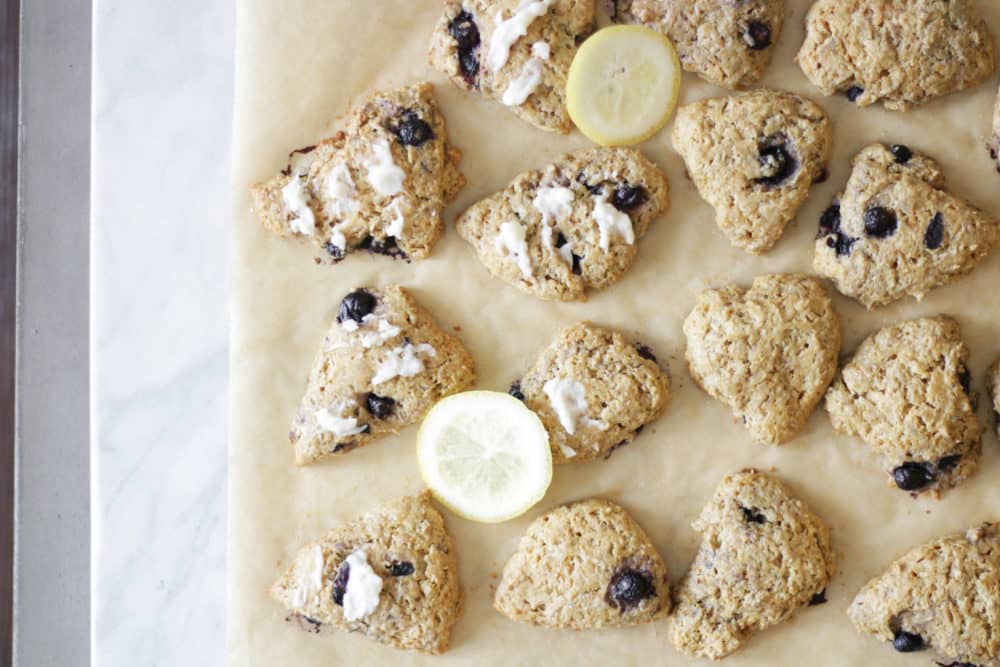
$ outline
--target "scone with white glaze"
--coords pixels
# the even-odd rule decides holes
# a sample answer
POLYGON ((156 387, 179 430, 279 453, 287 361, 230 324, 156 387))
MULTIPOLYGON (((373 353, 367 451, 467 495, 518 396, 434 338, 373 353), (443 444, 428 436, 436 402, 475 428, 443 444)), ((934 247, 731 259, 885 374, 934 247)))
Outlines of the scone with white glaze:
POLYGON ((320 632, 327 626, 361 634, 388 646, 439 655, 448 649, 452 629, 462 609, 463 602, 454 547, 441 516, 431 504, 428 492, 419 495, 401 498, 387 503, 331 531, 321 539, 299 549, 285 573, 273 584, 270 594, 290 612, 289 620, 297 620, 304 629, 320 632))
POLYGON ((900 489, 914 494, 943 491, 960 483, 977 469, 981 453, 981 432, 971 397, 971 377, 968 368, 969 351, 962 340, 960 326, 952 318, 943 316, 909 321, 882 329, 863 341, 827 392, 826 407, 834 427, 839 432, 861 438, 879 459, 890 481, 900 489))
POLYGON ((841 339, 839 319, 822 284, 812 276, 776 274, 757 277, 749 290, 734 285, 702 292, 693 311, 683 323, 687 344, 686 358, 692 377, 709 394, 729 406, 758 442, 775 445, 788 441, 800 431, 819 402, 836 372, 841 339))
POLYGON ((663 413, 670 398, 669 376, 658 366, 654 353, 646 346, 630 343, 617 331, 582 322, 563 329, 520 380, 511 385, 510 393, 521 400, 539 416, 548 433, 554 464, 583 461, 610 456, 614 450, 630 443, 643 428, 663 413))
POLYGON ((673 144, 684 159, 688 172, 703 199, 715 208, 717 224, 733 245, 755 254, 766 252, 776 243, 806 198, 812 185, 824 177, 832 141, 831 125, 824 111, 817 104, 795 94, 768 90, 729 97, 707 99, 684 106, 678 110, 672 136, 673 144))
POLYGON ((473 360, 457 337, 444 333, 425 310, 402 287, 390 286, 381 289, 361 288, 351 291, 341 301, 338 314, 324 339, 309 375, 305 393, 291 427, 290 436, 296 464, 303 465, 336 455, 344 454, 419 421, 436 401, 470 386, 474 378, 473 360))
POLYGON ((785 0, 753 0, 736 2, 715 0, 614 0, 612 4, 614 22, 641 24, 665 34, 675 46, 684 69, 697 74, 709 82, 730 89, 746 88, 759 80, 769 64, 783 26, 785 0))
POLYGON ((936 161, 904 145, 873 144, 863 149, 853 160, 853 170, 844 192, 822 215, 815 245, 814 271, 831 280, 842 294, 854 298, 870 309, 910 296, 919 300, 936 287, 950 283, 971 272, 995 247, 1000 239, 1000 221, 945 190, 945 176, 936 161))
POLYGON ((427 257, 443 232, 442 210, 454 198, 465 182, 457 167, 461 153, 450 145, 444 121, 430 83, 422 83, 392 91, 375 92, 356 108, 346 129, 316 145, 292 151, 288 166, 269 181, 256 184, 251 189, 255 211, 265 227, 280 236, 306 239, 318 247, 320 262, 338 262, 356 249, 394 257, 419 259, 427 257))
POLYGON ((668 181, 656 166, 633 148, 590 148, 566 155, 544 169, 521 174, 505 189, 477 203, 460 215, 455 225, 460 236, 471 244, 490 273, 527 293, 548 300, 584 300, 587 288, 602 288, 617 282, 633 263, 639 243, 652 221, 669 207, 668 181))
POLYGON ((573 127, 566 106, 566 85, 569 68, 578 46, 594 29, 594 0, 445 0, 443 14, 434 32, 429 53, 431 65, 449 76, 454 83, 465 90, 474 90, 505 105, 520 118, 540 129, 566 133, 573 127))
POLYGON ((520 541, 517 551, 506 564, 494 598, 494 606, 500 613, 514 621, 555 628, 591 630, 640 624, 665 616, 670 608, 669 580, 663 560, 643 530, 624 509, 612 502, 600 499, 587 499, 556 508, 535 520, 520 541))
POLYGON ((755 470, 748 469, 725 477, 692 527, 703 536, 694 562, 675 590, 675 605, 668 634, 671 645, 688 656, 720 659, 738 650, 751 635, 788 620, 800 610, 814 602, 821 602, 825 590, 836 571, 829 530, 825 523, 778 480, 755 470))
POLYGON ((827 96, 841 90, 858 106, 867 106, 881 101, 887 110, 903 111, 936 98, 974 86, 986 80, 996 68, 996 47, 988 25, 972 0, 819 0, 811 6, 806 17, 806 36, 796 59, 808 79, 827 96))
POLYGON ((993 667, 1000 664, 1000 523, 984 523, 963 533, 935 540, 914 549, 891 564, 887 570, 867 583, 857 595, 847 611, 857 631, 889 643, 897 651, 908 652, 928 649, 937 655, 937 664, 950 667, 976 666, 993 667))

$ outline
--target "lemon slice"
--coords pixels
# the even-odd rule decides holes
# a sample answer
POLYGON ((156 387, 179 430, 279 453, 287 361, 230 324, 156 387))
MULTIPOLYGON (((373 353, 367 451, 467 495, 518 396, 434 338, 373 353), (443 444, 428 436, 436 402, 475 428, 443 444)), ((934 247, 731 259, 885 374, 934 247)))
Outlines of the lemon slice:
POLYGON ((467 519, 487 523, 505 521, 524 513, 544 496, 552 478, 552 462, 547 433, 538 417, 518 400, 504 393, 485 391, 472 391, 452 395, 437 403, 426 416, 417 436, 417 458, 423 478, 436 498, 455 513, 467 519))
POLYGON ((682 72, 679 59, 673 45, 667 37, 647 27, 630 25, 608 27, 595 33, 578 49, 569 71, 567 89, 568 112, 576 125, 590 140, 606 146, 635 144, 645 140, 662 128, 674 111, 678 97, 682 72))

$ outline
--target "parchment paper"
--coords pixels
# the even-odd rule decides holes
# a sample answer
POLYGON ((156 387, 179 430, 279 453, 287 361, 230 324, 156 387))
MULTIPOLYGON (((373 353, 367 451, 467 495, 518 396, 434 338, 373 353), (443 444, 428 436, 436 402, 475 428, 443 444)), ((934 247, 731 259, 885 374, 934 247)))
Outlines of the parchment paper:
MULTIPOLYGON (((774 250, 759 259, 731 247, 716 226, 712 209, 699 198, 664 130, 641 147, 669 175, 672 205, 641 242, 636 264, 620 283, 579 304, 546 304, 491 278, 451 227, 457 211, 506 185, 520 171, 543 166, 563 152, 589 145, 579 133, 559 137, 533 129, 495 103, 461 92, 425 64, 428 42, 441 6, 437 0, 238 0, 234 177, 229 562, 229 644, 231 665, 418 665, 694 664, 668 645, 665 621, 624 630, 578 633, 516 625, 491 610, 491 598, 497 575, 530 521, 559 503, 599 495, 623 504, 650 534, 677 582, 694 555, 698 538, 689 526, 723 475, 746 466, 772 469, 830 523, 841 569, 828 590, 828 602, 756 637, 726 663, 735 666, 768 665, 930 664, 930 656, 904 656, 854 631, 844 611, 857 589, 898 555, 928 539, 1000 516, 1000 452, 985 400, 980 401, 985 436, 983 464, 977 476, 939 500, 915 500, 885 485, 885 476, 862 442, 836 435, 821 407, 798 438, 779 449, 754 444, 726 407, 696 389, 685 368, 682 323, 700 289, 735 282, 748 284, 758 273, 810 271, 817 218, 847 181, 850 157, 872 140, 899 142, 930 153, 943 163, 952 190, 1000 216, 1000 179, 984 150, 998 80, 904 114, 856 108, 842 97, 822 98, 792 62, 801 41, 807 0, 790 0, 786 25, 764 84, 810 95, 834 120, 835 144, 828 182, 818 186, 774 250), (478 525, 444 512, 456 543, 466 603, 448 654, 434 658, 400 652, 348 633, 307 634, 284 620, 286 613, 266 592, 299 545, 380 502, 422 488, 414 453, 415 427, 321 466, 293 466, 287 433, 310 363, 343 293, 355 285, 407 285, 446 328, 456 327, 477 362, 477 388, 505 389, 560 327, 585 319, 637 333, 669 364, 674 397, 664 417, 609 460, 560 466, 546 498, 523 517, 502 525, 478 525), (335 267, 314 265, 312 246, 270 237, 251 215, 248 186, 283 168, 288 150, 316 142, 368 91, 424 79, 435 82, 453 143, 465 152, 461 167, 470 182, 446 215, 447 232, 430 259, 410 264, 360 254, 335 267)), ((931 294, 922 304, 911 300, 869 313, 850 299, 834 297, 843 322, 845 354, 870 332, 903 319, 946 312, 958 317, 971 350, 975 389, 982 391, 985 368, 1000 352, 1000 256, 997 252, 971 276, 931 294)), ((726 92, 685 74, 682 103, 726 92)), ((1000 3, 980 1, 995 34, 1000 36, 1000 3)))

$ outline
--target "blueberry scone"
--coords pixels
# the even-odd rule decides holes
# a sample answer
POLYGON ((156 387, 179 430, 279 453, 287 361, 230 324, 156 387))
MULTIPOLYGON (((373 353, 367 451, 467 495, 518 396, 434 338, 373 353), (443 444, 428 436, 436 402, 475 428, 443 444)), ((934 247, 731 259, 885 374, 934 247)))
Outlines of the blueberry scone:
POLYGON ((824 177, 832 139, 830 122, 821 108, 812 102, 795 94, 764 90, 737 96, 702 100, 679 108, 672 139, 703 199, 715 208, 718 224, 733 245, 756 254, 766 252, 775 244, 806 198, 811 185, 824 177))
POLYGON ((271 593, 305 629, 319 633, 326 625, 362 634, 376 641, 397 648, 439 654, 448 649, 451 632, 463 606, 454 547, 441 516, 431 504, 428 492, 387 503, 331 531, 321 539, 300 549, 287 570, 272 587, 271 593))
POLYGON ((674 647, 689 656, 720 659, 734 652, 753 634, 789 619, 802 607, 822 602, 825 590, 836 570, 828 527, 780 482, 758 471, 750 469, 726 476, 692 527, 703 536, 694 562, 675 592, 675 605, 668 637, 674 647))
POLYGON ((253 207, 266 228, 280 236, 310 239, 321 250, 321 262, 339 262, 350 252, 362 249, 373 253, 404 258, 425 258, 443 231, 442 208, 453 200, 465 182, 457 167, 461 153, 449 145, 447 131, 430 83, 421 83, 394 91, 374 93, 354 111, 347 129, 317 144, 291 152, 289 165, 271 180, 252 186, 253 207))
POLYGON ((998 93, 998 97, 996 102, 993 119, 993 134, 988 144, 988 148, 991 156, 996 162, 998 171, 1000 171, 1000 93, 998 93))
POLYGON ((520 118, 540 129, 566 133, 573 127, 566 108, 565 93, 568 71, 578 45, 595 29, 594 0, 445 0, 443 14, 434 32, 430 49, 431 65, 446 74, 462 89, 478 91, 510 108, 520 118))
POLYGON ((602 288, 617 282, 632 264, 637 254, 637 242, 644 236, 651 221, 670 205, 667 180, 657 167, 636 150, 624 148, 593 148, 565 155, 544 170, 522 173, 504 190, 473 205, 459 217, 456 224, 459 235, 471 244, 490 273, 527 293, 549 300, 584 300, 586 288, 602 288))
POLYGON ((891 644, 897 652, 912 652, 928 649, 936 653, 938 665, 954 667, 987 667, 1000 665, 1000 523, 985 523, 962 534, 945 537, 916 548, 890 565, 886 572, 867 583, 849 607, 848 614, 857 630, 891 644))
POLYGON ((517 551, 506 564, 494 597, 494 608, 513 621, 557 628, 587 630, 641 624, 666 615, 670 608, 669 584, 665 564, 641 527, 618 505, 602 499, 588 499, 560 507, 534 520, 520 542, 517 551))
POLYGON ((618 332, 583 322, 564 328, 523 377, 512 385, 510 393, 521 400, 539 416, 548 433, 554 463, 591 460, 600 456, 610 456, 614 450, 631 442, 644 426, 654 420, 663 412, 670 398, 669 378, 658 365, 655 356, 648 347, 631 344, 618 332))
POLYGON ((989 77, 996 67, 995 44, 988 26, 977 10, 973 0, 818 0, 807 13, 805 40, 796 58, 806 77, 827 96, 843 90, 851 101, 861 106, 882 102, 887 110, 903 111, 932 99, 977 85, 989 77))
POLYGON ((989 369, 987 377, 987 385, 996 422, 996 426, 998 437, 1000 437, 1000 358, 989 369))
POLYGON ((748 87, 760 79, 771 60, 773 48, 781 32, 784 18, 784 0, 747 0, 738 2, 714 0, 613 0, 614 20, 618 22, 643 24, 665 34, 675 45, 684 69, 697 74, 709 82, 726 88, 737 89, 748 87))
POLYGON ((840 292, 859 301, 869 309, 891 303, 908 295, 920 299, 933 288, 949 283, 970 272, 990 253, 1000 238, 1000 222, 944 190, 944 174, 937 162, 904 146, 875 144, 864 148, 853 160, 853 170, 844 192, 822 215, 815 247, 814 271, 833 281, 840 292))
POLYGON ((864 340, 827 392, 826 407, 834 427, 839 432, 861 438, 878 457, 890 479, 899 489, 916 494, 931 491, 940 492, 956 485, 971 475, 977 468, 981 452, 981 436, 970 393, 969 352, 962 340, 959 324, 948 316, 910 321, 883 329, 864 340))
POLYGON ((441 398, 468 387, 474 379, 473 360, 459 340, 439 329, 428 312, 400 287, 391 286, 381 289, 355 289, 342 299, 336 319, 325 337, 308 378, 305 394, 289 432, 296 463, 302 466, 336 454, 346 453, 420 420, 430 407, 441 398))
POLYGON ((836 372, 841 339, 839 319, 825 290, 817 279, 803 275, 767 275, 756 278, 750 290, 734 285, 702 292, 694 309, 684 323, 687 346, 686 358, 691 375, 705 391, 731 408, 735 417, 743 422, 756 441, 774 445, 788 441, 800 431, 819 402, 836 372))

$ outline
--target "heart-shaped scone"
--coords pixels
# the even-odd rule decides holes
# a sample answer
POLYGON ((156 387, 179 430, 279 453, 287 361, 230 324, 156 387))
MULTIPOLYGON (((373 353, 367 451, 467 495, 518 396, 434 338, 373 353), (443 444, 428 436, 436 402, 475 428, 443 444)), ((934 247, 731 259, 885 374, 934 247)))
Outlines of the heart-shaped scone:
POLYGON ((503 615, 515 621, 548 627, 587 630, 641 624, 666 615, 670 608, 669 582, 664 562, 641 527, 618 505, 602 499, 588 499, 557 508, 535 520, 520 541, 517 551, 506 564, 495 594, 494 607, 503 615))
POLYGON ((466 182, 456 167, 462 154, 449 145, 444 121, 430 83, 422 83, 393 91, 372 93, 354 112, 346 130, 316 145, 293 151, 288 166, 272 179, 252 186, 255 211, 266 228, 280 236, 310 239, 320 250, 320 261, 336 263, 356 249, 394 257, 425 259, 443 232, 442 211, 466 182))
POLYGON ((937 654, 937 665, 951 667, 1000 665, 1000 523, 985 523, 962 534, 941 538, 914 549, 890 565, 886 572, 867 583, 848 608, 848 615, 858 631, 890 644, 898 652, 908 652, 928 649, 937 654))
POLYGON ((820 275, 832 280, 840 292, 859 301, 869 309, 890 303, 909 295, 919 300, 933 288, 949 283, 970 272, 990 253, 1000 239, 1000 221, 944 190, 944 176, 938 162, 903 145, 874 144, 863 149, 853 160, 853 170, 844 192, 821 216, 815 248, 814 269, 820 275))
POLYGON ((822 396, 836 371, 841 339, 839 321, 828 296, 818 280, 806 275, 767 275, 756 278, 749 291, 737 286, 706 290, 699 297, 695 308, 684 323, 687 346, 686 358, 692 377, 708 393, 730 407, 736 417, 743 421, 755 440, 768 444, 782 444, 800 431, 822 396))
POLYGON ((996 48, 988 25, 971 0, 817 0, 806 15, 806 37, 796 59, 806 76, 828 96, 843 90, 856 105, 865 106, 882 101, 886 109, 903 111, 932 99, 976 85, 987 79, 996 67, 996 48))
POLYGON ((822 109, 811 101, 794 94, 764 90, 732 97, 707 99, 684 106, 678 110, 672 138, 701 197, 715 208, 718 225, 733 245, 756 254, 766 252, 776 243, 806 197, 812 184, 822 179, 831 147, 832 136, 830 123, 822 109))

